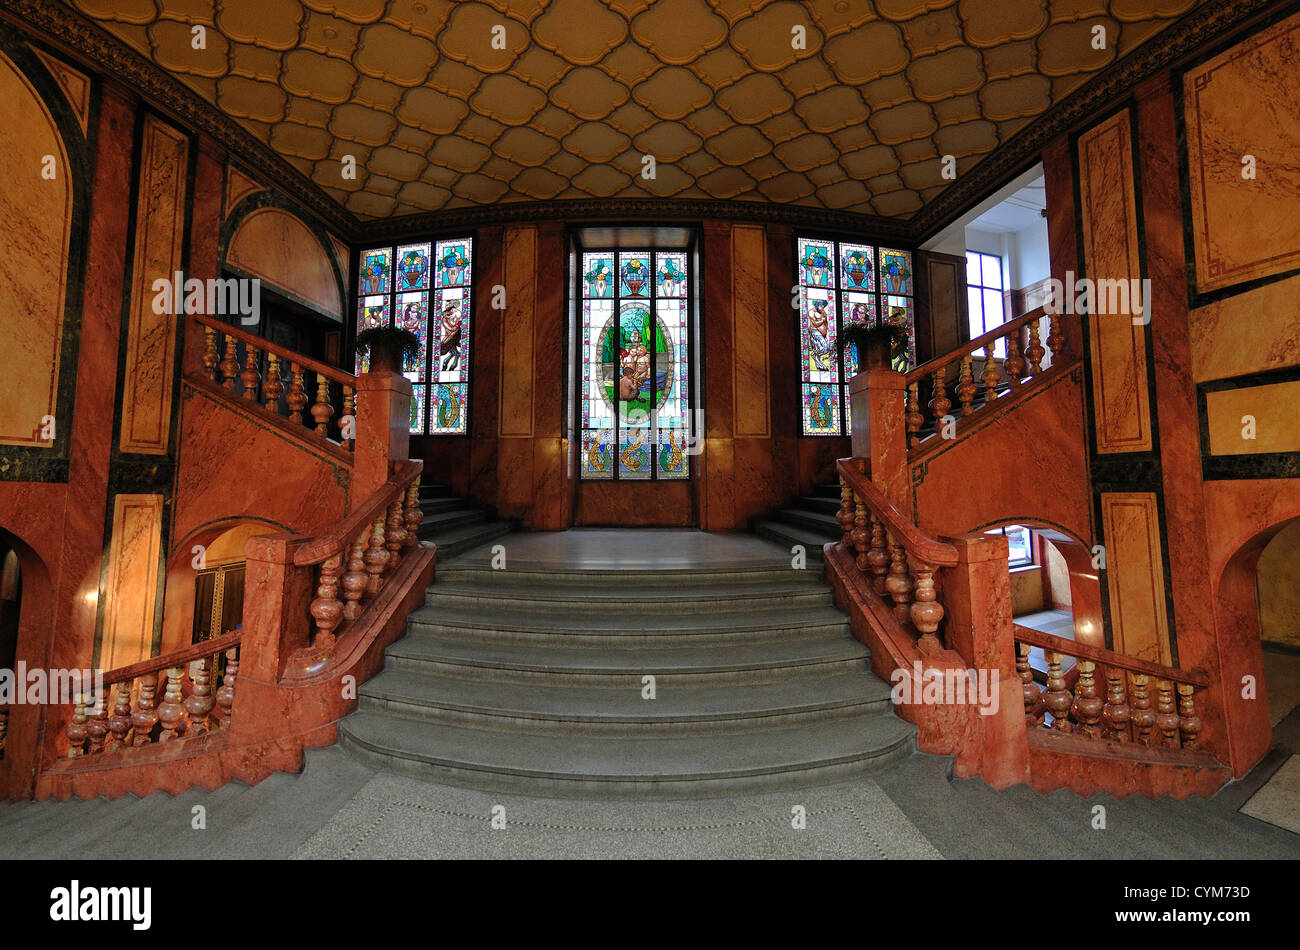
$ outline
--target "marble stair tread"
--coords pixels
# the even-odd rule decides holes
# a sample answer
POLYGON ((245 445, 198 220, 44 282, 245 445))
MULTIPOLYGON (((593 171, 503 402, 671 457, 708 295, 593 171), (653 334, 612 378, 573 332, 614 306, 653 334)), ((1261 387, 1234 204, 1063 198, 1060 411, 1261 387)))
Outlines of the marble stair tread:
POLYGON ((759 684, 709 686, 663 690, 652 702, 643 698, 640 688, 612 688, 509 684, 494 686, 450 676, 387 669, 359 688, 360 696, 428 708, 431 714, 440 709, 479 711, 502 717, 589 722, 705 721, 769 717, 819 709, 850 708, 860 711, 891 712, 889 685, 873 677, 857 674, 838 674, 815 679, 759 684))
POLYGON ((634 569, 613 569, 554 567, 507 558, 509 570, 494 570, 478 563, 479 552, 473 552, 437 573, 435 584, 472 584, 506 592, 516 586, 564 591, 564 596, 613 593, 626 599, 628 590, 653 589, 655 598, 670 597, 678 590, 706 590, 716 596, 726 596, 734 592, 746 596, 753 591, 782 587, 828 591, 819 569, 795 569, 778 553, 781 565, 755 569, 728 568, 634 569))
POLYGON ((555 646, 540 651, 533 643, 487 642, 477 638, 461 640, 411 634, 389 647, 388 657, 409 660, 441 661, 487 668, 525 670, 555 674, 596 673, 616 673, 637 676, 665 672, 681 673, 773 669, 838 661, 867 661, 869 651, 844 633, 813 636, 796 641, 770 640, 719 647, 714 645, 634 649, 618 646, 580 648, 555 646))
POLYGON ((802 510, 809 510, 827 514, 834 515, 839 509, 841 501, 838 492, 835 497, 819 496, 798 496, 793 503, 793 507, 802 510))
POLYGON ((824 531, 828 538, 838 539, 842 534, 842 529, 833 514, 799 508, 780 508, 769 514, 773 519, 808 527, 814 530, 824 531))
POLYGON ((458 507, 454 509, 446 510, 424 515, 417 534, 434 533, 440 530, 474 522, 487 521, 487 511, 481 508, 458 507))
POLYGON ((661 738, 543 736, 521 733, 495 733, 473 728, 436 724, 360 711, 340 722, 340 733, 346 741, 374 753, 458 770, 577 781, 655 783, 676 780, 703 780, 766 775, 855 762, 910 751, 915 728, 894 716, 871 716, 849 721, 818 722, 793 729, 720 736, 694 736, 661 738))
MULTIPOLYGON (((621 588, 600 589, 519 584, 494 586, 487 589, 479 583, 437 582, 428 588, 428 609, 436 610, 442 605, 452 606, 470 604, 482 609, 495 609, 499 605, 536 610, 564 611, 567 615, 582 615, 626 609, 629 594, 621 588)), ((823 588, 804 584, 755 585, 744 589, 702 586, 668 587, 656 592, 656 604, 675 611, 690 611, 720 606, 733 611, 738 604, 752 611, 797 607, 802 610, 829 607, 833 602, 831 593, 823 588)))
POLYGON ((1136 854, 1154 860, 1171 860, 1185 857, 1186 853, 1181 844, 1167 835, 1153 833, 1152 829, 1162 827, 1161 823, 1152 821, 1152 816, 1143 813, 1133 804, 1119 808, 1114 807, 1120 800, 1104 793, 1097 793, 1086 799, 1071 790, 1062 788, 1043 797, 1055 805, 1060 812, 1071 821, 1084 820, 1091 831, 1095 805, 1102 805, 1105 809, 1107 834, 1103 844, 1120 853, 1112 856, 1126 858, 1136 854))
POLYGON ((806 527, 790 524, 770 518, 765 518, 756 522, 753 530, 761 536, 785 545, 791 546, 798 544, 804 546, 807 557, 821 560, 823 556, 822 546, 829 541, 837 541, 841 536, 837 525, 835 534, 810 529, 806 527))
POLYGON ((628 608, 637 606, 624 600, 618 613, 590 611, 582 613, 556 611, 552 613, 494 603, 491 607, 460 607, 437 604, 435 584, 433 601, 410 612, 409 619, 414 634, 422 625, 433 625, 471 630, 602 634, 609 637, 612 642, 634 642, 637 637, 664 634, 683 637, 721 632, 749 633, 768 630, 837 629, 848 632, 848 621, 844 614, 830 605, 784 607, 758 611, 740 608, 725 610, 698 610, 667 615, 638 611, 631 615, 628 608))
POLYGON ((515 527, 512 522, 494 521, 477 521, 436 531, 419 530, 416 535, 422 540, 432 541, 437 547, 438 562, 441 566, 448 559, 470 551, 477 547, 512 533, 515 527))

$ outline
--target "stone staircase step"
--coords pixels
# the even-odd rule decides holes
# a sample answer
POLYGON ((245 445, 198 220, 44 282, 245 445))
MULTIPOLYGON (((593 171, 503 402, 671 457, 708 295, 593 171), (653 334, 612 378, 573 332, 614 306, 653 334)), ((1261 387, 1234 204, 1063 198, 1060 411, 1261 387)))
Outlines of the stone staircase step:
POLYGON ((475 584, 491 590, 507 590, 543 587, 563 592, 563 596, 580 595, 594 591, 607 591, 626 599, 628 590, 653 591, 656 601, 677 591, 707 589, 722 597, 737 591, 745 596, 754 591, 772 587, 796 585, 820 591, 828 590, 818 570, 793 569, 779 551, 774 552, 777 565, 746 569, 729 567, 695 568, 672 570, 553 568, 516 561, 507 546, 507 570, 494 570, 467 558, 438 571, 436 585, 451 584, 456 585, 475 584))
POLYGON ((515 683, 558 684, 641 689, 643 676, 655 675, 658 689, 731 683, 762 683, 802 677, 815 677, 867 670, 868 650, 842 632, 803 638, 793 642, 777 640, 715 647, 659 647, 654 649, 549 647, 541 651, 532 643, 485 642, 478 638, 462 640, 409 634, 387 650, 389 668, 409 671, 515 683))
POLYGON ((418 491, 418 499, 422 502, 427 499, 435 499, 452 497, 456 497, 449 486, 437 484, 420 484, 418 491))
POLYGON ((834 516, 839 510, 841 500, 838 491, 833 497, 823 496, 800 496, 796 498, 790 507, 802 510, 807 510, 834 516))
POLYGON ((769 518, 765 518, 755 523, 753 529, 758 536, 775 542, 787 550, 792 550, 796 545, 803 546, 808 561, 821 563, 823 559, 823 546, 828 541, 837 541, 841 537, 838 533, 833 536, 801 526, 794 525, 769 518))
POLYGON ((434 537, 450 529, 464 525, 487 520, 487 513, 484 509, 463 507, 425 515, 417 532, 420 537, 434 537))
POLYGON ((422 529, 416 534, 423 540, 433 541, 437 546, 437 556, 440 567, 448 559, 453 558, 511 533, 516 529, 513 521, 475 521, 434 532, 427 532, 422 529))
POLYGON ((914 727, 891 715, 737 735, 631 739, 500 734, 486 742, 484 730, 436 724, 360 711, 340 722, 340 743, 373 764, 428 780, 532 794, 610 797, 706 797, 752 790, 797 787, 872 774, 911 754, 914 745, 914 727))
POLYGON ((779 638, 789 642, 830 635, 849 636, 848 618, 833 606, 780 608, 758 611, 743 609, 678 611, 659 613, 625 603, 621 609, 575 612, 497 606, 465 607, 437 603, 438 587, 430 588, 435 600, 409 614, 409 635, 474 638, 479 643, 528 642, 535 648, 544 649, 553 646, 631 647, 641 649, 688 644, 726 646, 754 643, 779 638))
MULTIPOLYGON (((428 611, 434 614, 445 608, 492 610, 505 606, 534 611, 559 611, 565 616, 624 609, 628 604, 628 594, 623 585, 582 583, 570 585, 520 583, 510 576, 510 572, 499 572, 500 583, 487 584, 458 579, 449 581, 444 578, 429 588, 428 611)), ((751 611, 790 608, 810 609, 831 607, 832 593, 823 586, 783 578, 759 584, 748 583, 725 586, 703 584, 666 587, 656 593, 655 604, 675 613, 717 609, 734 610, 738 606, 751 611)))
POLYGON ((620 735, 631 736, 735 733, 885 712, 890 709, 890 687, 876 678, 853 674, 762 684, 724 685, 658 690, 654 699, 644 699, 640 685, 621 689, 521 684, 495 685, 443 675, 429 675, 388 669, 360 688, 360 709, 427 721, 511 732, 516 731, 562 735, 620 735))
POLYGON ((839 540, 842 535, 842 529, 833 515, 799 508, 781 508, 769 513, 769 518, 787 524, 806 529, 814 533, 824 536, 826 540, 839 540))

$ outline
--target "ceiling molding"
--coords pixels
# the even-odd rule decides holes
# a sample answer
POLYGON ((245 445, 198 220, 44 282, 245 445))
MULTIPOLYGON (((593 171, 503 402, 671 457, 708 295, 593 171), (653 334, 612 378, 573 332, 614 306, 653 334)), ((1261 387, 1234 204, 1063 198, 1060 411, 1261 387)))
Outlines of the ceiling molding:
POLYGON ((879 240, 891 240, 911 248, 911 229, 905 221, 794 205, 768 204, 731 200, 702 200, 646 197, 642 198, 572 199, 513 202, 371 220, 360 224, 359 235, 363 241, 394 239, 410 234, 558 219, 577 224, 592 221, 626 220, 631 221, 683 221, 722 220, 772 224, 870 235, 879 240))

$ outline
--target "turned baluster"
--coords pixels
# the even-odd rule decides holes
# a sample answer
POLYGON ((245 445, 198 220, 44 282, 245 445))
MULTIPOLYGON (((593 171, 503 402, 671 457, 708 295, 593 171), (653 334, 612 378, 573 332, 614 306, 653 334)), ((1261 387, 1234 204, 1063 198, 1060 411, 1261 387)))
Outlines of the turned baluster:
POLYGON ((884 525, 872 512, 871 517, 871 547, 867 555, 867 562, 872 575, 873 590, 883 599, 887 594, 886 587, 886 576, 888 572, 891 558, 887 550, 884 525))
POLYGON ((205 343, 202 364, 209 379, 213 382, 217 382, 216 368, 219 360, 215 328, 204 325, 205 343))
POLYGON ((996 364, 993 344, 989 344, 984 347, 985 364, 981 377, 984 387, 984 403, 992 402, 996 397, 996 388, 1000 381, 1000 373, 996 364))
POLYGON ((370 542, 364 558, 369 578, 366 589, 367 599, 371 599, 378 594, 383 584, 382 575, 388 563, 388 553, 385 546, 385 523, 382 515, 372 522, 370 542))
POLYGON ((1028 362, 1029 375, 1034 376, 1042 372, 1041 363, 1046 351, 1039 341, 1039 329, 1040 319, 1036 318, 1028 322, 1028 344, 1025 348, 1024 355, 1028 362))
POLYGON ((113 714, 108 721, 109 735, 105 748, 112 749, 127 746, 127 736, 132 726, 131 715, 130 692, 131 686, 130 682, 117 683, 114 689, 114 707, 113 714))
POLYGON ((343 617, 348 620, 354 620, 361 614, 361 600, 367 586, 368 578, 364 556, 369 533, 369 528, 359 533, 353 541, 346 566, 347 570, 343 575, 341 581, 345 603, 343 607, 343 617))
POLYGON ((278 414, 278 401, 284 391, 284 387, 279 370, 279 358, 276 354, 267 352, 268 363, 266 383, 263 387, 263 393, 265 397, 265 408, 278 414))
POLYGON ((400 496, 389 505, 387 523, 386 544, 389 554, 388 572, 395 570, 401 560, 401 553, 405 545, 406 533, 401 497, 400 496))
POLYGON ((331 554, 321 565, 316 598, 312 601, 309 610, 316 623, 316 632, 314 643, 321 654, 325 656, 332 655, 335 642, 334 630, 339 624, 343 615, 343 605, 338 598, 339 588, 338 583, 342 559, 339 553, 331 554))
POLYGON ((190 663, 190 676, 193 684, 190 696, 185 699, 184 704, 189 716, 189 732, 196 734, 209 731, 210 727, 209 716, 215 704, 215 699, 211 694, 211 678, 208 659, 204 658, 190 663))
POLYGON ((227 662, 221 686, 216 693, 216 703, 223 713, 223 719, 225 727, 229 727, 233 713, 233 706, 235 691, 235 684, 239 667, 238 652, 237 648, 232 647, 226 651, 227 662))
POLYGON ((1047 688, 1043 695, 1044 702, 1047 710, 1053 718, 1052 728, 1057 731, 1068 733, 1073 730, 1068 715, 1074 698, 1066 687, 1062 670, 1062 654, 1049 650, 1045 655, 1048 665, 1047 688))
POLYGON ((316 424, 315 428, 316 434, 322 437, 326 437, 328 433, 328 424, 334 413, 334 409, 329 400, 328 381, 323 374, 317 373, 317 383, 316 398, 310 410, 311 415, 316 424))
POLYGON ((94 755, 104 751, 106 739, 108 733, 107 708, 104 695, 93 696, 93 702, 90 703, 90 715, 88 730, 90 743, 89 754, 94 755))
POLYGON ((1065 341, 1065 337, 1062 326, 1063 314, 1058 311, 1051 314, 1049 321, 1049 333, 1046 339, 1047 347, 1053 364, 1057 363, 1061 356, 1065 341))
POLYGON ((929 407, 937 428, 942 426, 945 418, 952 404, 946 393, 946 367, 941 367, 933 372, 933 380, 934 394, 929 403, 929 407))
POLYGON ((298 363, 292 361, 290 364, 292 377, 289 392, 286 398, 286 403, 290 412, 289 417, 290 421, 301 424, 303 422, 302 411, 306 406, 308 401, 304 387, 304 375, 298 363))
POLYGON ((1027 728, 1039 728, 1042 724, 1042 713, 1036 710, 1041 693, 1040 687, 1034 682, 1032 669, 1029 663, 1029 658, 1032 648, 1031 644, 1017 643, 1017 651, 1016 670, 1022 682, 1022 692, 1027 728))
POLYGON ((1107 691, 1108 695, 1103 711, 1103 720, 1105 724, 1104 737, 1121 742, 1131 741, 1130 724, 1132 717, 1132 711, 1126 700, 1124 681, 1124 671, 1114 667, 1106 668, 1107 691))
POLYGON ((158 705, 157 716, 162 725, 158 743, 164 743, 175 738, 184 731, 181 722, 186 712, 183 702, 182 680, 184 668, 174 667, 166 671, 167 680, 162 703, 158 705))
POLYGON ((352 388, 345 384, 343 388, 343 403, 342 416, 339 421, 342 427, 344 419, 349 420, 353 437, 340 440, 342 447, 348 450, 352 450, 355 443, 355 398, 352 388))
POLYGON ((152 743, 152 733, 159 720, 155 705, 157 686, 157 674, 147 674, 141 682, 136 708, 132 715, 133 741, 135 746, 144 746, 152 743))
POLYGON ((974 412, 973 401, 976 391, 976 387, 973 381, 972 368, 973 357, 968 353, 961 360, 957 384, 954 390, 960 403, 962 416, 968 416, 974 412))
POLYGON ((868 568, 869 562, 867 555, 868 538, 867 533, 867 523, 868 513, 864 502, 854 492, 854 526, 850 536, 856 553, 855 563, 859 571, 865 572, 868 568))
POLYGON ((1149 676, 1140 674, 1131 674, 1132 691, 1131 696, 1131 720, 1135 741, 1144 746, 1151 746, 1157 717, 1151 707, 1151 700, 1148 689, 1149 685, 1149 676))
POLYGON ((1079 675, 1076 687, 1076 694, 1070 708, 1070 712, 1076 724, 1076 731, 1092 738, 1101 738, 1101 729, 1098 724, 1103 711, 1104 703, 1099 695, 1095 680, 1095 662, 1087 660, 1077 660, 1079 675))
POLYGON ((847 550, 850 545, 854 522, 854 507, 852 491, 847 481, 841 478, 841 494, 840 507, 836 515, 836 519, 842 530, 841 548, 847 550))
POLYGON ((405 546, 409 548, 418 545, 418 532, 423 522, 423 511, 420 505, 419 496, 419 487, 418 482, 412 482, 406 492, 405 523, 407 534, 405 546))
POLYGON ((905 417, 905 423, 910 446, 914 447, 918 445, 919 441, 918 435, 924 420, 919 408, 918 384, 914 382, 908 385, 907 410, 905 417))
POLYGON ((1202 728, 1202 721, 1195 711, 1194 696, 1194 685, 1181 683, 1176 686, 1179 699, 1179 727, 1183 749, 1196 749, 1199 735, 1202 728))
POLYGON ((1161 736, 1161 745, 1175 749, 1179 747, 1178 734, 1179 718, 1175 710, 1174 689, 1172 682, 1165 680, 1158 680, 1156 684, 1157 688, 1157 712, 1155 725, 1161 736))
POLYGON ((257 350, 251 345, 246 345, 246 358, 245 367, 240 377, 243 388, 242 397, 247 400, 256 400, 258 386, 261 380, 261 376, 257 369, 257 350))
POLYGON ((1020 331, 1017 329, 1006 336, 1007 355, 1005 362, 1005 368, 1009 383, 1013 388, 1020 384, 1025 364, 1020 352, 1020 331))
POLYGON ((944 607, 938 601, 933 576, 936 566, 918 562, 914 563, 915 584, 912 603, 910 607, 910 618, 919 635, 918 648, 924 655, 931 656, 943 649, 936 632, 945 614, 944 607))
POLYGON ((70 743, 68 756, 72 758, 83 756, 85 748, 85 743, 89 733, 85 694, 79 693, 75 696, 73 717, 66 728, 66 734, 70 743))
POLYGON ((236 359, 236 340, 231 336, 227 336, 225 340, 225 349, 224 356, 219 365, 223 378, 222 386, 233 393, 235 378, 239 371, 239 365, 236 359))
POLYGON ((889 537, 889 549, 892 560, 888 576, 885 581, 885 588, 894 601, 894 615, 900 625, 906 627, 911 623, 910 596, 913 586, 906 562, 906 553, 904 547, 896 542, 891 533, 889 537))

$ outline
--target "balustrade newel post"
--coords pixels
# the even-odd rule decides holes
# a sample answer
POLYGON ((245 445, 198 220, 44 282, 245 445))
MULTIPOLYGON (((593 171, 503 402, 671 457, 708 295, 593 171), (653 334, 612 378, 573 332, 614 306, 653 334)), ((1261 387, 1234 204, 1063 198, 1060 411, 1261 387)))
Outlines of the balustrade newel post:
POLYGON ((1017 643, 1017 655, 1016 666, 1017 672, 1022 682, 1022 692, 1027 728, 1034 729, 1041 727, 1042 723, 1042 713, 1036 710, 1041 693, 1040 687, 1034 682, 1033 671, 1029 663, 1029 658, 1032 648, 1031 644, 1023 643, 1017 643))

